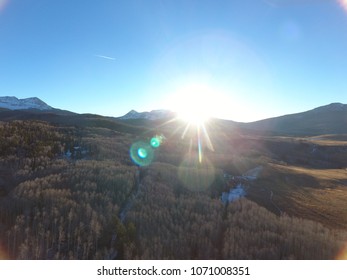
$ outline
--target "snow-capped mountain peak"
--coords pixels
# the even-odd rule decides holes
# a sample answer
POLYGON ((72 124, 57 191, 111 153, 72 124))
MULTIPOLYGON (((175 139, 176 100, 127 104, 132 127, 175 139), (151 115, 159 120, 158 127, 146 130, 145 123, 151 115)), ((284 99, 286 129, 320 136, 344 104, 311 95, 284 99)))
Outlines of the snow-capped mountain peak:
POLYGON ((128 112, 128 113, 118 119, 124 119, 122 120, 131 119, 136 119, 141 118, 141 113, 136 112, 138 111, 132 110, 128 112))
POLYGON ((11 96, 3 96, 5 97, 0 97, 0 108, 3 108, 11 110, 25 110, 29 109, 44 110, 52 110, 53 108, 38 98, 36 97, 27 98, 23 99, 19 99, 15 97, 11 96))
POLYGON ((134 119, 140 119, 157 120, 172 117, 174 113, 170 111, 166 110, 153 110, 149 112, 138 112, 134 110, 131 110, 125 115, 121 117, 118 118, 123 120, 134 119))

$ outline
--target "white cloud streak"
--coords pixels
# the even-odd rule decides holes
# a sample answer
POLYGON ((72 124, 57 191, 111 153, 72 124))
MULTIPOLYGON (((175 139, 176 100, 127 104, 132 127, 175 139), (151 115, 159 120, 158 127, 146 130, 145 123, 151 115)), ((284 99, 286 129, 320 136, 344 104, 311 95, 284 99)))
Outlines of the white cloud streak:
POLYGON ((107 56, 101 55, 95 55, 96 57, 109 60, 115 60, 115 58, 107 56))

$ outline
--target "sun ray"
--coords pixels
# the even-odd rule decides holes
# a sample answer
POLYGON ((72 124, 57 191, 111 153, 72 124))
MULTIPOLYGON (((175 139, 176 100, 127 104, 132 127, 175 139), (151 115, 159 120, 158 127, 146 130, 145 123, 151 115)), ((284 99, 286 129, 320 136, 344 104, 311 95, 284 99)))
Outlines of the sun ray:
POLYGON ((171 123, 178 120, 176 119, 178 118, 174 117, 165 122, 157 126, 159 128, 171 123))
POLYGON ((173 131, 171 132, 170 137, 171 137, 175 135, 177 133, 182 129, 182 125, 177 125, 173 131))
POLYGON ((191 138, 190 140, 188 154, 190 157, 192 153, 193 140, 191 138))
POLYGON ((169 96, 167 101, 171 109, 177 113, 177 120, 181 122, 186 123, 180 139, 184 139, 188 136, 193 139, 193 145, 196 149, 197 163, 202 163, 204 159, 204 147, 206 146, 210 151, 214 151, 214 147, 212 142, 206 125, 212 116, 215 116, 220 108, 225 102, 225 98, 223 98, 223 91, 220 89, 205 82, 191 81, 180 86, 169 96))
POLYGON ((197 126, 197 131, 198 145, 198 149, 199 163, 203 162, 202 161, 202 154, 201 139, 200 126, 197 126))
POLYGON ((190 127, 191 123, 189 122, 188 122, 185 128, 185 129, 182 134, 181 139, 184 139, 185 136, 190 127))
POLYGON ((211 140, 208 133, 206 128, 205 123, 201 123, 203 124, 201 125, 205 138, 207 142, 207 147, 212 151, 214 151, 214 148, 211 140))

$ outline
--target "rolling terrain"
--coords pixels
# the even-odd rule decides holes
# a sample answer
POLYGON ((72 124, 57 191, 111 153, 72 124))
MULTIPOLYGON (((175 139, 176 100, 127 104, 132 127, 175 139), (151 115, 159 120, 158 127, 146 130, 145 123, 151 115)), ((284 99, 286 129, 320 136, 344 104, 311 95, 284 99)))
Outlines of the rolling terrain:
POLYGON ((0 113, 0 257, 11 259, 329 259, 346 258, 347 226, 347 105, 332 104, 306 112, 246 124, 216 119, 212 119, 199 129, 161 111, 145 113, 146 118, 137 117, 116 118, 87 114, 76 114, 58 109, 46 110, 16 110, 4 109, 0 113), (222 202, 221 195, 239 186, 245 190, 245 196, 232 202, 222 202))

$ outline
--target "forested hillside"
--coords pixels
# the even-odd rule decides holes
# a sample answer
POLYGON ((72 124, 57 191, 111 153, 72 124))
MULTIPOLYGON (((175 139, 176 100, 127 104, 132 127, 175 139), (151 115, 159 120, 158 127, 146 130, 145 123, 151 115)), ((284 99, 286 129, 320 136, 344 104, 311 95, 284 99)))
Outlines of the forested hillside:
POLYGON ((151 164, 139 167, 130 159, 129 150, 132 144, 140 139, 147 141, 150 134, 139 134, 119 132, 114 129, 84 125, 80 126, 55 125, 41 121, 12 121, 0 123, 0 257, 10 259, 334 259, 340 256, 347 240, 346 228, 336 228, 302 217, 296 212, 290 216, 284 212, 280 215, 253 202, 246 197, 230 203, 222 203, 219 195, 230 187, 226 181, 223 168, 236 171, 235 166, 242 165, 242 169, 265 161, 268 154, 261 155, 262 149, 245 152, 242 156, 242 148, 229 153, 216 152, 211 161, 203 160, 199 165, 196 160, 197 155, 190 141, 167 137, 156 151, 151 164))
POLYGON ((180 189, 178 180, 171 177, 176 168, 159 164, 150 167, 146 176, 143 181, 144 186, 135 206, 129 215, 128 220, 135 223, 138 234, 137 247, 129 252, 130 258, 151 259, 289 259, 335 259, 347 239, 346 231, 332 230, 319 223, 285 215, 278 216, 272 213, 247 199, 242 199, 224 206, 218 198, 213 199, 206 193, 191 191, 180 189))
POLYGON ((105 130, 91 131, 82 131, 75 128, 59 128, 40 122, 17 122, 1 124, 0 132, 2 154, 1 161, 1 171, 2 177, 0 205, 1 241, 7 257, 25 259, 78 259, 109 258, 116 249, 127 238, 126 229, 119 221, 117 216, 120 209, 135 186, 136 166, 130 166, 127 151, 126 137, 114 139, 114 133, 105 130), (111 246, 111 240, 118 230, 123 232, 124 237, 118 239, 116 243, 111 246))

